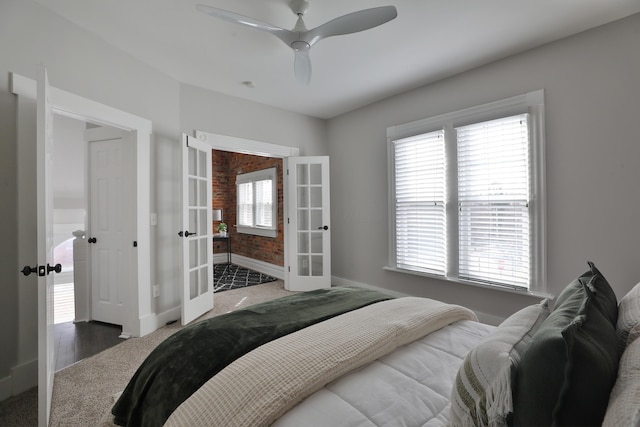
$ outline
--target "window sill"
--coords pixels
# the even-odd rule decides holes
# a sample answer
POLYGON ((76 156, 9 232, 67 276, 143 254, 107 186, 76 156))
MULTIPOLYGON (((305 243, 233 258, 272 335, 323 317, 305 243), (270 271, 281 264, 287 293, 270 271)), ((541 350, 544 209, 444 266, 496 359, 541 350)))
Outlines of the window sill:
POLYGON ((278 234, 277 230, 247 227, 237 226, 237 232, 241 234, 247 234, 261 236, 265 237, 276 238, 278 234))
POLYGON ((505 287, 494 285, 485 284, 458 279, 446 278, 438 275, 414 271, 388 266, 384 266, 383 269, 389 271, 417 276, 426 277, 443 281, 449 282, 486 289, 497 291, 538 298, 553 300, 555 296, 546 292, 534 291, 505 287))

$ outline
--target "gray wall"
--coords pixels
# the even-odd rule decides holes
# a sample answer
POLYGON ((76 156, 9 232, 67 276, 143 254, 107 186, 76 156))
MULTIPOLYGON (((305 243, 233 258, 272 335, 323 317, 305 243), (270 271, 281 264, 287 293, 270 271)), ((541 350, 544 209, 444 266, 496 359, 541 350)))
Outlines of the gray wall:
MULTIPOLYGON (((11 368, 24 366, 37 357, 34 343, 19 341, 21 336, 34 341, 38 330, 18 332, 18 320, 30 315, 36 317, 35 292, 27 295, 18 289, 36 289, 36 279, 22 278, 17 272, 21 266, 35 261, 35 236, 16 235, 17 222, 16 207, 18 197, 16 161, 17 146, 16 123, 16 97, 9 92, 9 73, 13 72, 35 79, 37 65, 42 62, 47 67, 50 81, 53 86, 152 120, 154 125, 153 146, 166 141, 176 143, 179 131, 178 96, 178 83, 157 70, 154 70, 85 32, 30 0, 3 0, 0 6, 0 148, 0 195, 3 199, 1 228, 3 253, 0 257, 0 268, 5 272, 0 279, 0 319, 5 326, 0 329, 0 340, 5 343, 0 351, 0 395, 4 396, 11 382, 11 368), (19 236, 27 256, 20 257, 16 251, 19 236)), ((32 198, 31 203, 35 212, 35 188, 20 188, 21 195, 32 198)), ((156 203, 153 191, 152 204, 156 203)))
POLYGON ((386 271, 388 239, 387 232, 387 173, 386 128, 392 126, 540 89, 545 89, 546 111, 548 262, 548 291, 556 295, 572 279, 587 269, 586 260, 594 261, 620 297, 640 280, 639 252, 640 230, 637 221, 640 210, 640 133, 637 128, 640 117, 640 14, 491 64, 374 104, 329 121, 329 149, 332 177, 332 244, 333 274, 340 278, 461 304, 498 317, 505 317, 524 305, 534 302, 534 298, 386 271))

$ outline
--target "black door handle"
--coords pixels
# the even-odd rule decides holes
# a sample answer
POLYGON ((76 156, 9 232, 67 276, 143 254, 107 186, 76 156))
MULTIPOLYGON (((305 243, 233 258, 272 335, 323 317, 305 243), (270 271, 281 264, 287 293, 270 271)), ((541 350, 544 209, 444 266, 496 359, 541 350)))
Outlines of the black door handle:
POLYGON ((88 239, 88 243, 97 243, 97 239, 94 237, 92 237, 88 239))
POLYGON ((36 265, 36 267, 25 266, 21 271, 25 276, 28 276, 32 273, 37 273, 38 269, 36 265))
POLYGON ((330 228, 326 225, 324 226, 318 227, 319 230, 327 230, 330 228))
POLYGON ((54 266, 53 267, 48 264, 47 265, 47 274, 52 273, 50 272, 55 271, 55 273, 59 273, 62 271, 62 267, 60 263, 58 263, 54 266))
POLYGON ((181 237, 188 237, 192 235, 196 235, 198 233, 191 233, 187 231, 183 232, 181 231, 177 234, 181 237))

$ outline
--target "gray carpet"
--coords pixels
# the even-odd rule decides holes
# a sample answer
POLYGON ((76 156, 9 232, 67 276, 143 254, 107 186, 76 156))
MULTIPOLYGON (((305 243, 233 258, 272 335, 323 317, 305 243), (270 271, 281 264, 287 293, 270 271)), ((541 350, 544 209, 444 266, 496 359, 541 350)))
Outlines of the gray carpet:
MULTIPOLYGON (((182 327, 177 323, 159 329, 144 337, 130 339, 114 347, 62 370, 55 374, 50 426, 80 427, 99 425, 107 420, 107 416, 114 401, 114 395, 122 391, 137 368, 151 351, 166 338, 182 327)), ((269 283, 231 290, 215 295, 215 308, 202 316, 199 320, 243 308, 250 305, 292 294, 284 289, 282 280, 269 283)), ((37 390, 35 388, 0 403, 0 426, 37 426, 37 390)))

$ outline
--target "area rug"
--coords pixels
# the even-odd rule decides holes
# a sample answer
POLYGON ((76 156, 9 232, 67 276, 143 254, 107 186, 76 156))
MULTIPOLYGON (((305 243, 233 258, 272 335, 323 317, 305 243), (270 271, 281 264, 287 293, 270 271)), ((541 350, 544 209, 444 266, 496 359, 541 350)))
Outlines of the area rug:
POLYGON ((222 264, 214 264, 214 293, 234 289, 276 281, 277 278, 258 272, 233 264, 220 263, 222 264))

